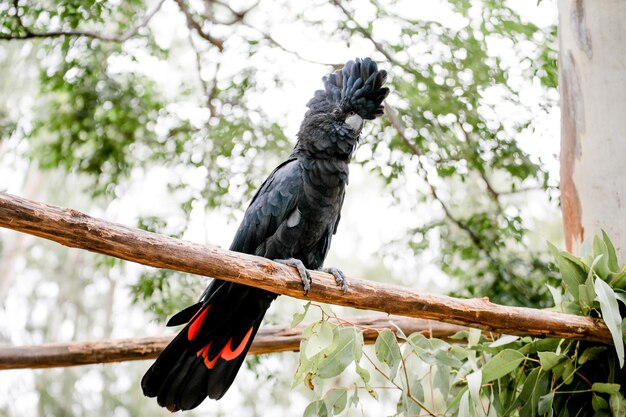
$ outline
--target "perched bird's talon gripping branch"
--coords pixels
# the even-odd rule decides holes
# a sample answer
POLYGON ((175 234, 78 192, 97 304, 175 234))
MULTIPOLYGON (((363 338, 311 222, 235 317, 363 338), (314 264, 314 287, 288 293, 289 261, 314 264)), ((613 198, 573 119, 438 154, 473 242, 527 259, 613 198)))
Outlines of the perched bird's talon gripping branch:
MULTIPOLYGON (((275 169, 261 186, 252 200, 231 245, 231 250, 265 257, 296 268, 302 280, 305 295, 311 290, 311 277, 307 269, 321 269, 339 222, 349 172, 348 165, 359 141, 364 120, 371 120, 383 114, 383 102, 390 90, 383 86, 387 75, 369 58, 348 61, 342 69, 323 78, 325 90, 317 90, 307 105, 308 110, 301 125, 295 147, 289 158, 275 169)), ((196 408, 206 397, 220 399, 232 383, 258 330, 265 313, 277 294, 264 290, 226 281, 213 280, 195 305, 188 307, 171 318, 168 325, 187 325, 164 350, 141 380, 145 396, 156 397, 159 404, 173 411, 196 408)), ((346 293, 348 287, 345 278, 338 269, 330 267, 329 271, 346 293)))

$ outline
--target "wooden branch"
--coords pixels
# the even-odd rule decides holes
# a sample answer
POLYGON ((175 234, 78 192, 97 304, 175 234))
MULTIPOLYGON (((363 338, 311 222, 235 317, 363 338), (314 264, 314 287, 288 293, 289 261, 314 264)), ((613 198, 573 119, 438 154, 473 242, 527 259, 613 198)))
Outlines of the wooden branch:
MULTIPOLYGON (((30 346, 0 347, 0 370, 34 368, 66 367, 91 364, 153 359, 158 355, 171 340, 173 336, 164 336, 98 341, 61 343, 30 346)), ((360 319, 340 324, 346 326, 354 325, 364 330, 363 335, 366 344, 373 344, 380 330, 385 329, 396 330, 391 321, 407 335, 416 332, 422 332, 427 336, 445 339, 467 328, 433 321, 401 317, 386 318, 385 317, 360 319)), ((262 354, 274 352, 298 351, 305 326, 298 326, 294 328, 274 327, 260 329, 248 354, 262 354)))
POLYGON ((78 211, 40 203, 0 192, 0 226, 48 239, 70 247, 79 248, 159 268, 165 268, 235 282, 302 299, 376 311, 411 317, 430 319, 478 328, 496 333, 529 336, 583 339, 611 344, 612 338, 603 320, 521 307, 511 307, 494 304, 487 299, 460 299, 441 295, 427 294, 409 288, 350 278, 350 291, 344 293, 337 285, 332 275, 316 271, 311 272, 313 282, 309 294, 304 296, 300 279, 293 268, 263 258, 181 240, 136 229, 88 216, 78 211))

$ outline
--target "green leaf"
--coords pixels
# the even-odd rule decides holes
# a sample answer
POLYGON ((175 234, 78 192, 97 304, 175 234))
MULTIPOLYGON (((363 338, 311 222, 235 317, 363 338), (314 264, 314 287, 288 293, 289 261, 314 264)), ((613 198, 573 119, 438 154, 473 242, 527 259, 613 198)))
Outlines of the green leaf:
POLYGON ((625 290, 626 288, 626 270, 625 270, 623 271, 622 271, 612 275, 609 281, 611 286, 616 289, 625 290))
POLYGON ((548 243, 549 248, 559 267, 559 269, 567 290, 569 292, 574 296, 575 300, 579 299, 578 289, 579 291, 579 285, 584 284, 587 277, 587 269, 582 262, 568 253, 557 249, 554 245, 548 243))
POLYGON ((347 390, 344 388, 335 388, 337 389, 332 389, 327 392, 323 399, 327 410, 332 412, 333 415, 341 413, 345 408, 347 404, 347 390))
POLYGON ((601 383, 597 382, 592 384, 591 390, 595 392, 611 394, 616 394, 621 391, 620 390, 620 384, 610 383, 601 383))
POLYGON ((604 241, 597 236, 595 236, 593 240, 593 247, 595 268, 592 267, 596 272, 601 279, 607 280, 608 276, 611 272, 609 266, 609 256, 608 249, 604 241))
POLYGON ((608 259, 608 265, 609 269, 613 272, 618 272, 620 268, 619 267, 616 251, 614 246, 608 236, 606 232, 602 229, 602 237, 607 249, 608 259))
POLYGON ((355 361, 356 372, 365 384, 369 383, 371 377, 369 371, 361 366, 359 362, 355 361))
POLYGON ((626 415, 626 401, 621 393, 612 394, 609 399, 609 404, 611 411, 613 417, 621 417, 626 415))
POLYGON ((433 387, 441 393, 442 398, 447 398, 450 391, 451 385, 451 379, 452 375, 449 367, 440 365, 436 367, 435 366, 433 382, 433 387))
POLYGON ((493 342, 489 344, 489 347, 493 348, 503 346, 511 343, 518 340, 520 338, 519 336, 509 335, 503 335, 503 336, 499 338, 493 342))
POLYGON ((333 336, 334 330, 337 326, 327 321, 322 321, 317 327, 313 329, 313 332, 308 339, 304 352, 307 357, 311 358, 320 352, 332 345, 333 341, 333 336))
POLYGON ((579 296, 578 301, 580 310, 584 315, 588 315, 590 310, 592 309, 593 302, 596 297, 590 297, 587 291, 587 285, 579 285, 579 292, 578 290, 579 296))
POLYGON ((546 371, 551 369, 555 367, 561 360, 567 359, 565 355, 554 353, 556 352, 539 352, 538 354, 540 362, 542 369, 546 371))
POLYGON ((505 349, 494 356, 482 367, 483 384, 500 378, 508 374, 513 371, 524 361, 525 357, 523 354, 518 351, 511 349, 505 349))
POLYGON ((564 367, 562 375, 563 382, 566 386, 572 383, 576 369, 573 362, 571 361, 566 361, 564 367))
POLYGON ((554 396, 554 392, 551 392, 547 394, 540 397, 538 404, 538 414, 543 416, 544 415, 549 411, 553 408, 552 407, 554 396))
POLYGON ((622 304, 626 305, 626 294, 625 294, 620 290, 614 290, 615 294, 616 297, 618 301, 622 302, 622 304))
POLYGON ((463 363, 452 354, 452 350, 437 350, 434 356, 438 365, 442 365, 449 366, 453 368, 460 368, 463 363))
POLYGON ((303 312, 294 314, 291 323, 291 327, 294 327, 301 323, 305 317, 311 304, 311 302, 307 302, 304 307, 304 308, 303 312))
POLYGON ((328 417, 328 412, 326 406, 323 400, 318 400, 309 404, 304 410, 303 417, 328 417))
POLYGON ((548 373, 542 372, 541 368, 535 368, 530 373, 524 382, 523 387, 518 399, 521 403, 522 407, 520 411, 520 417, 532 417, 537 416, 539 399, 543 396, 548 393, 549 383, 548 373))
POLYGON ((585 349, 580 356, 578 362, 581 365, 585 364, 588 360, 591 360, 596 358, 605 352, 607 348, 606 346, 594 346, 585 349))
POLYGON ((469 390, 463 393, 460 399, 459 406, 458 417, 470 417, 469 391, 469 390))
POLYGON ((324 351, 325 358, 321 360, 318 370, 318 375, 322 378, 329 378, 337 376, 354 360, 354 351, 359 332, 355 328, 335 327, 335 332, 332 345, 324 351))
POLYGON ((468 374, 466 378, 470 395, 470 399, 476 409, 482 410, 482 403, 480 399, 480 394, 481 382, 483 379, 483 375, 480 369, 472 373, 468 374))
POLYGON ((622 319, 619 311, 619 307, 614 292, 606 282, 600 279, 595 279, 595 288, 600 306, 602 317, 611 333, 618 358, 620 364, 620 368, 624 366, 624 344, 621 329, 621 323, 622 319))
POLYGON ((562 289, 560 288, 555 288, 548 284, 546 284, 547 287, 551 294, 552 295, 554 304, 559 310, 560 312, 562 305, 562 296, 563 298, 562 289))
POLYGON ((396 373, 401 360, 401 353, 395 335, 388 329, 381 331, 375 343, 375 352, 378 360, 386 364, 391 371, 391 379, 395 378, 396 373))
POLYGON ((593 410, 597 413, 594 415, 603 415, 599 413, 602 411, 608 411, 609 409, 609 405, 607 401, 602 397, 598 395, 594 394, 592 396, 592 406, 593 410))
POLYGON ((608 278, 611 272, 609 268, 609 252, 604 241, 597 236, 594 236, 593 240, 593 244, 594 266, 591 267, 593 268, 600 278, 606 281, 608 278))

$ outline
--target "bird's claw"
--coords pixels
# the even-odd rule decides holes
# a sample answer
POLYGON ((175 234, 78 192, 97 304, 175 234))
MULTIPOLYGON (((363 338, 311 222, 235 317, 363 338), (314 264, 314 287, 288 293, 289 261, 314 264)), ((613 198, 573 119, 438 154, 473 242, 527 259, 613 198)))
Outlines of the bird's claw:
POLYGON ((295 267, 301 279, 303 284, 304 294, 306 295, 310 291, 312 280, 310 274, 304 265, 299 259, 293 258, 287 259, 275 259, 274 261, 285 265, 295 267))
POLYGON ((339 269, 335 267, 328 267, 326 268, 321 268, 320 271, 328 273, 334 276, 335 279, 337 283, 342 289, 344 293, 348 293, 348 286, 347 279, 344 273, 339 269))

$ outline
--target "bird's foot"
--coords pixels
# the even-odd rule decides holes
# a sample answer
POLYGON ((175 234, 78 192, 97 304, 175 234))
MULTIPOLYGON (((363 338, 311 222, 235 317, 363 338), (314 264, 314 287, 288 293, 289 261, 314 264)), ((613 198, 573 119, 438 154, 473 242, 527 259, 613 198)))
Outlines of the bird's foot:
POLYGON ((298 259, 292 258, 287 259, 274 259, 274 261, 285 265, 295 267, 301 279, 303 284, 304 294, 308 294, 311 286, 312 280, 311 276, 302 262, 298 259))
POLYGON ((323 268, 319 269, 320 271, 328 273, 334 276, 335 279, 337 283, 342 289, 344 293, 348 293, 348 286, 347 279, 344 273, 339 269, 335 267, 326 267, 328 268, 323 268))

